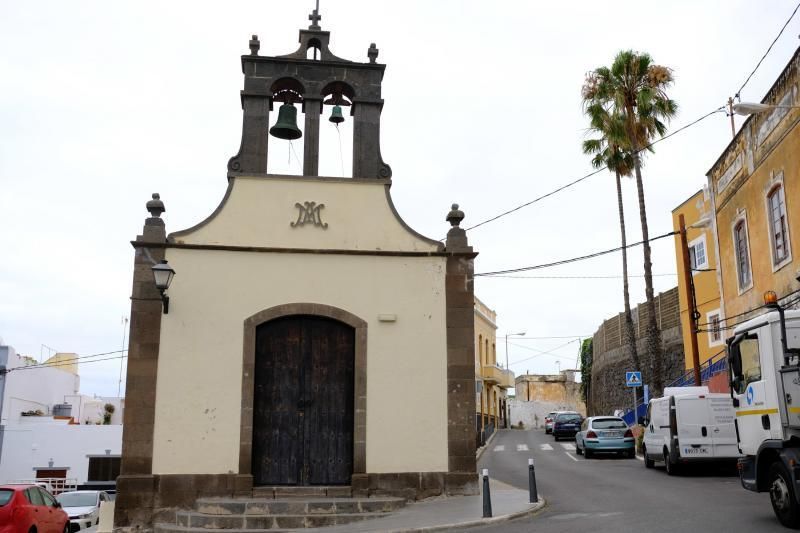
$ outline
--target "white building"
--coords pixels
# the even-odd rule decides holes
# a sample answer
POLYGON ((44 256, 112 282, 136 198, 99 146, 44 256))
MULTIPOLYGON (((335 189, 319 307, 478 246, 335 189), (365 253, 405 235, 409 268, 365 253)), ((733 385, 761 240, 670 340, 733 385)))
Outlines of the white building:
POLYGON ((91 482, 107 483, 114 481, 119 472, 121 450, 123 399, 94 397, 81 394, 76 354, 59 353, 40 364, 31 358, 18 355, 12 347, 4 344, 0 338, 0 483, 15 480, 52 478, 69 480, 67 485, 91 482), (113 409, 106 410, 106 405, 114 405, 113 409))

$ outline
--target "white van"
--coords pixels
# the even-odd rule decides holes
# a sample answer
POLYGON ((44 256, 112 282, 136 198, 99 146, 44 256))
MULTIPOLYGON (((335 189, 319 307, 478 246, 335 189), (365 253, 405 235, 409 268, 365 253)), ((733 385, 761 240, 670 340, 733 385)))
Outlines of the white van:
POLYGON ((649 403, 646 418, 642 421, 645 428, 643 443, 644 463, 647 468, 652 468, 656 462, 664 463, 668 475, 674 475, 680 466, 694 462, 717 461, 736 461, 740 456, 737 442, 735 424, 735 413, 730 395, 722 393, 709 393, 708 387, 681 387, 665 388, 663 398, 652 399, 649 403))

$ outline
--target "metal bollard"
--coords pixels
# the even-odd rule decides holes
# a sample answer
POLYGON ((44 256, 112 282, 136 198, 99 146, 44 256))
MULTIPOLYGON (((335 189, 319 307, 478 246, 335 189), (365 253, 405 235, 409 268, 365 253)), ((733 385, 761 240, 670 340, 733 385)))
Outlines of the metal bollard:
POLYGON ((488 518, 492 517, 492 510, 490 489, 489 482, 489 473, 488 469, 482 469, 483 489, 483 518, 488 518))
POLYGON ((529 472, 529 503, 538 503, 538 492, 537 488, 535 475, 534 462, 533 458, 529 458, 528 462, 529 472))

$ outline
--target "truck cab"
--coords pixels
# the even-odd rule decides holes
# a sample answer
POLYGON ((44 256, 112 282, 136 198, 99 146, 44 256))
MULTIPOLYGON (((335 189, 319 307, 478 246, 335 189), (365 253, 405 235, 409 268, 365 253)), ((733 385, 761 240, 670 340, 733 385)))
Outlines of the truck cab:
POLYGON ((774 512, 782 524, 788 527, 800 528, 800 400, 800 311, 785 310, 779 306, 773 293, 765 299, 770 311, 736 326, 727 342, 731 395, 736 414, 735 426, 739 450, 744 456, 738 463, 743 488, 758 492, 769 492, 774 512))

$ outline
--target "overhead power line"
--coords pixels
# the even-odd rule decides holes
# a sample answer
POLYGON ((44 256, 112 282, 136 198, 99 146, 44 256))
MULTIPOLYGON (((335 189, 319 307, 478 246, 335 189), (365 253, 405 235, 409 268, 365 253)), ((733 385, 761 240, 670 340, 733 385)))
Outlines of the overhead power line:
MULTIPOLYGON (((526 276, 522 275, 518 276, 512 275, 497 275, 490 277, 495 278, 518 279, 593 279, 620 279, 624 277, 621 275, 580 275, 572 276, 568 275, 560 276, 526 276)), ((652 274, 653 277, 677 276, 677 273, 668 273, 666 274, 652 274)), ((643 274, 639 275, 628 275, 628 278, 644 278, 643 274)))
POLYGON ((99 359, 94 359, 95 358, 114 354, 118 354, 128 351, 126 350, 116 350, 102 353, 73 357, 75 358, 64 359, 51 363, 46 362, 32 365, 29 365, 6 369, 6 373, 8 372, 20 370, 30 370, 44 368, 66 366, 70 366, 77 362, 81 364, 93 363, 96 362, 124 358, 128 356, 123 355, 114 357, 99 359), (86 359, 92 359, 94 360, 88 361, 86 359))
MULTIPOLYGON (((472 226, 465 228, 466 232, 477 228, 497 220, 538 202, 553 195, 577 184, 608 169, 605 166, 597 169, 553 190, 529 201, 480 222, 472 226)), ((656 144, 665 140, 693 126, 714 114, 725 110, 724 105, 710 112, 651 143, 639 150, 639 152, 647 150, 656 144)))
MULTIPOLYGON (((622 247, 618 247, 611 249, 571 258, 538 265, 529 266, 503 270, 488 272, 474 274, 474 277, 493 276, 533 270, 562 265, 593 258, 641 245, 646 241, 641 241, 622 247)), ((680 233, 676 231, 672 231, 649 239, 649 243, 680 233)))
POLYGON ((739 99, 741 92, 751 79, 752 77, 759 68, 764 60, 770 52, 790 22, 794 17, 800 7, 800 3, 798 3, 789 17, 781 28, 779 32, 767 49, 752 71, 738 90, 735 95, 739 99))
POLYGON ((571 357, 570 355, 562 354, 554 354, 553 352, 580 340, 576 338, 569 341, 550 350, 544 351, 539 350, 526 346, 520 345, 513 343, 508 343, 512 345, 520 348, 538 352, 538 353, 532 356, 519 360, 510 363, 509 366, 511 366, 528 361, 528 360, 544 355, 561 358, 567 357, 571 357))

